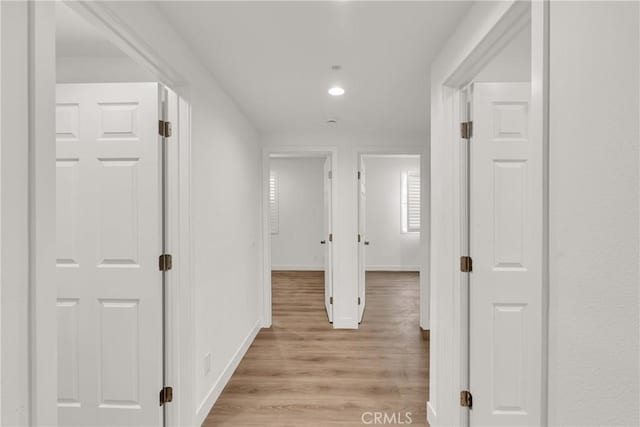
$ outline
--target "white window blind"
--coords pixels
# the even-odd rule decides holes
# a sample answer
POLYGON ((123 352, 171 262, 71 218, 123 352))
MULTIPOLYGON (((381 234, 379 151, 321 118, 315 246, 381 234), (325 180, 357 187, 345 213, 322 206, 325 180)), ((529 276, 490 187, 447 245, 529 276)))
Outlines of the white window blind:
POLYGON ((420 196, 421 191, 420 178, 420 173, 413 171, 402 173, 402 232, 420 232, 421 203, 420 196))
POLYGON ((271 173, 269 183, 269 194, 270 216, 270 220, 271 234, 277 234, 279 231, 279 220, 278 197, 278 181, 276 173, 271 173))

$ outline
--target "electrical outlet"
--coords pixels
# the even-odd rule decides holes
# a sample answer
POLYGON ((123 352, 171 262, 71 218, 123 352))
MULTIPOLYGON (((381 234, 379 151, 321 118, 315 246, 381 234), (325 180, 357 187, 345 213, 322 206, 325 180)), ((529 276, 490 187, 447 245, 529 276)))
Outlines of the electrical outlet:
POLYGON ((211 369, 211 353, 206 353, 203 359, 203 376, 207 376, 210 373, 211 369))

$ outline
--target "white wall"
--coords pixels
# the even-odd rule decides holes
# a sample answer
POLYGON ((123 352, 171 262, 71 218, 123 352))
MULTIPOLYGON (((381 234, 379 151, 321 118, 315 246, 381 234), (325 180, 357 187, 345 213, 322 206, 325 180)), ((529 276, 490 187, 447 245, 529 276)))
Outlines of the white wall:
POLYGON ((583 425, 639 426, 639 299, 639 164, 640 70, 639 66, 640 34, 639 7, 637 2, 550 2, 550 103, 549 220, 550 228, 549 261, 550 278, 549 361, 549 426, 583 425))
POLYGON ((271 257, 273 270, 324 270, 324 246, 320 244, 320 240, 326 240, 323 229, 324 195, 324 166, 325 158, 316 158, 277 158, 271 159, 270 166, 271 172, 276 174, 278 185, 278 210, 279 228, 277 234, 272 234, 271 239, 272 248, 271 257))
POLYGON ((56 77, 57 83, 90 83, 113 82, 151 82, 157 80, 155 76, 144 68, 128 57, 60 57, 56 58, 56 77))
MULTIPOLYGON (((316 133, 280 133, 263 135, 262 140, 266 150, 276 150, 283 147, 308 148, 336 148, 336 167, 333 171, 334 209, 338 214, 333 220, 334 244, 333 248, 334 266, 333 277, 334 307, 334 328, 357 328, 357 289, 358 278, 357 263, 357 169, 358 153, 377 152, 401 154, 422 154, 423 200, 428 205, 428 185, 424 183, 424 177, 428 176, 428 166, 429 158, 426 149, 426 134, 419 132, 414 133, 392 132, 387 133, 373 132, 354 133, 341 131, 339 127, 316 133)), ((421 251, 421 325, 425 330, 429 328, 428 258, 426 249, 423 244, 421 251)), ((428 206, 423 206, 423 224, 429 224, 428 206)))
POLYGON ((393 157, 365 156, 364 161, 366 176, 366 238, 370 243, 366 251, 366 270, 409 271, 419 271, 421 262, 420 233, 403 233, 401 215, 401 181, 402 173, 409 171, 420 172, 420 157, 393 157))
MULTIPOLYGON (((174 30, 166 19, 153 4, 141 2, 108 2, 88 5, 72 4, 73 8, 105 8, 121 27, 138 39, 156 56, 150 58, 177 82, 174 90, 189 101, 192 113, 191 122, 192 151, 191 228, 191 272, 182 272, 181 293, 187 293, 194 306, 190 313, 192 324, 180 326, 193 334, 193 342, 181 346, 184 370, 179 390, 175 394, 172 410, 179 406, 181 413, 177 425, 200 425, 259 329, 261 313, 259 303, 261 292, 262 262, 261 247, 261 151, 256 130, 174 30), (206 370, 205 361, 208 354, 211 358, 211 368, 206 370)), ((127 45, 117 45, 126 52, 127 45)))

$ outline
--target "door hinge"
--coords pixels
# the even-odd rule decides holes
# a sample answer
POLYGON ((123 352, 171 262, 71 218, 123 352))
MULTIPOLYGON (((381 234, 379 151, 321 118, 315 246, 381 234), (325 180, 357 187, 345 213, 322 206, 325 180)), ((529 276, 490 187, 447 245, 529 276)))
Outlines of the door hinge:
POLYGON ((331 232, 329 235, 329 242, 332 242, 333 240, 333 235, 331 232))
POLYGON ((462 390, 460 393, 460 405, 463 407, 467 407, 472 410, 472 394, 467 390, 462 390))
POLYGON ((166 138, 171 137, 172 133, 172 129, 171 122, 162 120, 159 120, 159 135, 166 138))
POLYGON ((361 177, 361 173, 359 170, 357 173, 357 179, 359 179, 360 181, 361 177))
POLYGON ((473 123, 472 121, 468 121, 466 122, 462 122, 461 125, 461 138, 465 139, 469 139, 472 137, 473 133, 473 123))
POLYGON ((162 406, 167 403, 172 402, 173 396, 173 388, 169 386, 168 386, 161 388, 159 395, 159 402, 160 406, 162 406))
POLYGON ((362 298, 358 297, 358 305, 361 305, 361 299, 362 298))
POLYGON ((163 254, 159 256, 159 270, 162 271, 167 271, 172 269, 172 256, 169 254, 163 254))
POLYGON ((332 179, 332 171, 328 171, 328 179, 332 179))
POLYGON ((461 256, 460 259, 460 268, 461 272, 472 272, 472 258, 469 256, 461 256))
POLYGON ((360 243, 361 241, 361 236, 359 233, 357 237, 357 242, 360 243))
POLYGON ((331 295, 329 302, 332 306, 333 303, 333 298, 331 295))

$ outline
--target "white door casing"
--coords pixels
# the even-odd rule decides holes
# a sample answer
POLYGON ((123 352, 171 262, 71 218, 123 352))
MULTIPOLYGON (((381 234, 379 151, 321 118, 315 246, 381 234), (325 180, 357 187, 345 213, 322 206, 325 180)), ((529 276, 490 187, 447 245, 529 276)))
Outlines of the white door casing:
POLYGON ((332 164, 331 157, 327 157, 324 162, 324 195, 323 230, 324 252, 324 272, 325 290, 324 294, 325 298, 325 306, 329 322, 333 322, 332 287, 333 272, 332 269, 332 239, 332 183, 333 179, 331 166, 332 164))
POLYGON ((161 190, 160 145, 158 133, 158 85, 154 83, 119 84, 73 84, 57 86, 56 134, 57 168, 56 243, 58 304, 58 416, 60 426, 157 426, 162 424, 162 410, 159 404, 159 392, 162 386, 162 275, 158 268, 158 256, 161 252, 161 190))
POLYGON ((358 296, 359 300, 358 311, 358 323, 362 322, 365 309, 366 299, 366 248, 368 244, 367 240, 366 225, 366 181, 365 164, 364 160, 361 156, 358 175, 358 260, 358 296))
POLYGON ((473 262, 473 270, 470 274, 470 360, 469 385, 473 398, 470 420, 470 426, 510 426, 541 425, 542 335, 542 197, 543 193, 541 147, 535 147, 529 136, 531 87, 529 83, 475 83, 473 87, 472 115, 473 133, 470 144, 470 252, 473 262))

